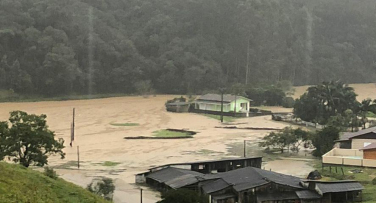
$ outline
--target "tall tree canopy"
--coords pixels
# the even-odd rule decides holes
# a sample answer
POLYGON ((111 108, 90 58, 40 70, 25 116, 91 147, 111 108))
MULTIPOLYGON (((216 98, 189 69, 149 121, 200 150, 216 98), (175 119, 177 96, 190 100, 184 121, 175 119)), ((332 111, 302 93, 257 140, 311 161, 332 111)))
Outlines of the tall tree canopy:
POLYGON ((288 80, 295 85, 314 84, 331 79, 339 79, 348 83, 375 81, 376 29, 374 29, 376 1, 372 0, 354 1, 332 0, 160 0, 20 0, 0 0, 0 89, 12 90, 22 94, 36 94, 48 96, 68 94, 107 93, 132 93, 137 91, 136 81, 150 81, 150 85, 160 93, 198 93, 202 91, 214 89, 224 84, 247 83, 274 83, 278 81, 288 80))
POLYGON ((322 123, 326 123, 331 116, 335 116, 338 114, 343 114, 346 110, 350 109, 354 109, 358 106, 358 102, 356 100, 356 96, 354 89, 343 83, 338 81, 333 81, 329 82, 324 82, 321 84, 314 86, 308 88, 307 92, 302 95, 299 100, 297 98, 294 108, 294 112, 296 116, 306 121, 312 121, 322 123))
POLYGON ((48 155, 57 154, 64 158, 65 154, 62 150, 64 147, 64 139, 55 140, 55 133, 49 130, 46 124, 46 115, 41 115, 27 114, 26 112, 18 111, 10 112, 9 124, 8 122, 0 122, 0 157, 2 161, 6 157, 8 157, 13 161, 22 165, 28 167, 32 164, 39 166, 45 166, 48 162, 48 155))

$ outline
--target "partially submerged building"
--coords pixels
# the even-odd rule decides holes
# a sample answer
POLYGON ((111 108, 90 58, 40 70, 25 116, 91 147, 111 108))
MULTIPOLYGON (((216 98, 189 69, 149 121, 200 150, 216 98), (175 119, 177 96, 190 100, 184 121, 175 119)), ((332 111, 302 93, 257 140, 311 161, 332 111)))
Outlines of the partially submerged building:
MULTIPOLYGON (((249 117, 250 103, 253 100, 240 96, 228 94, 223 94, 223 109, 224 115, 244 117, 249 117)), ((218 94, 208 94, 201 96, 195 100, 194 104, 194 108, 193 112, 200 113, 205 113, 218 115, 221 113, 222 101, 222 95, 218 94)))
POLYGON ((261 168, 262 162, 262 157, 251 157, 247 158, 233 158, 216 160, 200 161, 195 162, 175 163, 164 165, 158 166, 151 168, 146 172, 142 173, 136 175, 136 183, 142 183, 146 181, 146 177, 150 174, 159 171, 163 169, 170 168, 184 169, 187 171, 193 171, 198 172, 202 174, 210 174, 230 171, 246 167, 252 167, 261 168))
POLYGON ((358 182, 350 181, 329 182, 300 180, 300 178, 252 167, 247 167, 222 173, 212 174, 204 174, 190 170, 168 167, 148 174, 146 177, 146 183, 161 190, 180 189, 190 189, 207 196, 211 203, 278 203, 283 202, 304 203, 341 202, 358 202, 362 200, 361 196, 363 188, 358 182))
POLYGON ((357 132, 345 133, 341 135, 339 140, 336 141, 337 147, 323 155, 323 165, 346 165, 351 166, 372 167, 376 167, 376 127, 371 127, 373 128, 364 129, 357 132))

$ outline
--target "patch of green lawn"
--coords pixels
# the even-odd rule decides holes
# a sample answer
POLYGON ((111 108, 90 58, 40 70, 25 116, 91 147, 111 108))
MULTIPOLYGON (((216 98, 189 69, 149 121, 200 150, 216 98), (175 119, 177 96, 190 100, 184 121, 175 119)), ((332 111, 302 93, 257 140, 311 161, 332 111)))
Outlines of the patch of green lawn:
POLYGON ((110 167, 119 165, 121 163, 117 162, 106 161, 101 165, 110 167))
POLYGON ((191 137, 193 136, 189 133, 180 132, 167 130, 158 130, 160 131, 155 131, 153 132, 153 136, 158 137, 167 137, 165 138, 172 137, 191 137))
POLYGON ((342 167, 345 175, 342 175, 341 166, 338 166, 337 169, 338 172, 336 174, 335 167, 332 167, 332 172, 330 172, 329 167, 325 167, 323 172, 321 169, 321 161, 317 164, 315 164, 315 168, 320 172, 323 177, 323 180, 335 181, 338 180, 353 180, 358 181, 363 185, 365 189, 363 191, 363 202, 370 203, 375 203, 376 201, 376 185, 372 185, 372 181, 376 176, 376 169, 371 168, 349 167, 342 167), (360 173, 351 173, 350 171, 355 169, 361 170, 364 172, 360 173))
MULTIPOLYGON (((227 116, 223 116, 223 121, 226 122, 234 122, 237 118, 235 117, 227 116)), ((217 120, 221 120, 221 116, 219 115, 206 114, 204 115, 210 118, 212 118, 217 120)))
POLYGON ((110 123, 111 125, 116 126, 124 126, 128 127, 135 126, 139 126, 139 124, 137 123, 110 123))
POLYGON ((366 115, 366 117, 375 118, 376 118, 376 114, 375 114, 372 112, 368 111, 366 115))

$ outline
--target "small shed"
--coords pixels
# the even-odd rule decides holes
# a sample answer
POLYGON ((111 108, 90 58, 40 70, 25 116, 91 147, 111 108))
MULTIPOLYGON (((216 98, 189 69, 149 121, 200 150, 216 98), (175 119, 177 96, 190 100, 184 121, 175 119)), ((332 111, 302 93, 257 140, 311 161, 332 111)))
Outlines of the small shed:
POLYGON ((205 94, 207 95, 200 96, 194 103, 194 108, 196 113, 204 113, 217 114, 221 112, 222 110, 222 101, 223 103, 223 112, 227 115, 236 115, 240 116, 243 115, 248 117, 249 115, 250 107, 250 103, 252 100, 242 96, 228 94, 224 94, 223 97, 223 101, 222 99, 222 95, 218 94, 205 94))
POLYGON ((363 159, 369 159, 376 160, 376 143, 371 143, 373 144, 370 144, 359 150, 362 150, 363 152, 363 159))
POLYGON ((176 112, 180 113, 184 112, 188 112, 190 107, 190 103, 186 102, 173 102, 171 103, 167 103, 165 104, 166 108, 167 111, 172 112, 176 112))

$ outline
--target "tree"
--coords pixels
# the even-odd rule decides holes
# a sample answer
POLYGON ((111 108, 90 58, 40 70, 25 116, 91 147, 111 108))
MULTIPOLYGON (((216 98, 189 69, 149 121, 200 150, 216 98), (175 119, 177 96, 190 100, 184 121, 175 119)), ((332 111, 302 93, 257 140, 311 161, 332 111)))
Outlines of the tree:
POLYGON ((333 81, 329 82, 323 82, 322 84, 310 87, 299 99, 297 99, 294 107, 294 111, 295 115, 303 120, 313 122, 318 122, 323 124, 327 123, 329 118, 338 114, 343 114, 347 110, 356 108, 357 103, 356 98, 357 95, 355 94, 354 89, 343 83, 338 81, 333 81))
POLYGON ((48 164, 48 156, 55 154, 61 155, 62 160, 65 156, 65 154, 62 150, 64 147, 64 140, 61 138, 55 141, 55 135, 53 131, 49 130, 46 124, 46 115, 42 115, 28 114, 26 112, 18 111, 14 111, 10 113, 9 122, 0 122, 0 158, 8 157, 13 161, 27 167, 33 164, 37 166, 43 166, 48 164))
POLYGON ((165 193, 162 194, 162 200, 157 202, 158 203, 208 203, 208 198, 204 198, 206 197, 200 195, 195 191, 184 189, 180 189, 176 190, 170 190, 165 193))
POLYGON ((94 180, 87 186, 87 190, 102 197, 107 200, 111 200, 113 199, 113 195, 115 188, 115 186, 112 179, 103 177, 101 180, 94 180))
POLYGON ((279 149, 282 154, 286 148, 297 152, 300 150, 300 146, 302 142, 307 141, 309 136, 309 133, 299 128, 298 129, 294 129, 290 127, 285 127, 282 131, 275 133, 277 132, 272 132, 268 135, 266 136, 262 139, 263 141, 259 143, 259 146, 268 148, 269 149, 270 147, 279 149))
POLYGON ((334 145, 334 141, 339 139, 339 134, 340 130, 336 127, 332 126, 328 126, 324 128, 316 133, 312 138, 312 143, 316 149, 313 151, 313 155, 319 157, 320 157, 332 149, 334 145))

